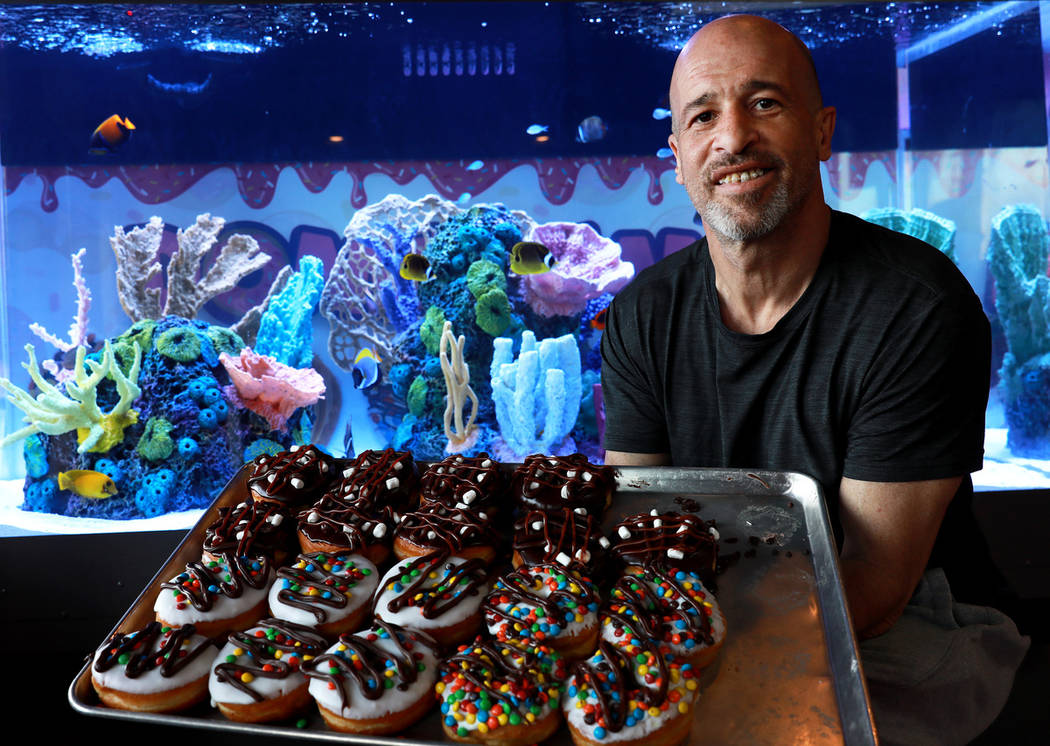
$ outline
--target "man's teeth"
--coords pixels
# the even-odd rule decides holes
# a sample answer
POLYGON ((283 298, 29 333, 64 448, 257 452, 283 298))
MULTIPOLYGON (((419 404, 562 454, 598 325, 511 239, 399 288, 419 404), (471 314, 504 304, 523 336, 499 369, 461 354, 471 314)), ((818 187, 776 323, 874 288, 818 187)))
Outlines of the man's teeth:
POLYGON ((753 170, 742 172, 736 172, 724 177, 718 181, 718 184, 736 183, 749 181, 750 179, 759 177, 766 172, 764 169, 753 169, 753 170))

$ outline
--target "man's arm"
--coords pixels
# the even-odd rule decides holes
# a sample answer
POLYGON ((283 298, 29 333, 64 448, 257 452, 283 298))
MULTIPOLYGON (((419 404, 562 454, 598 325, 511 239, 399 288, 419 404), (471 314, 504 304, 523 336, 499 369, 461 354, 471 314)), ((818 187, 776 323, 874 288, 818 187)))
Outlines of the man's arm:
POLYGON ((902 613, 923 573, 947 507, 961 483, 961 477, 936 480, 888 483, 861 481, 843 478, 840 484, 840 516, 845 536, 840 556, 846 595, 857 636, 861 639, 877 636, 888 630, 902 613))
POLYGON ((671 462, 670 455, 665 453, 649 454, 651 453, 636 453, 613 451, 605 451, 604 463, 608 465, 643 466, 650 466, 669 465, 671 462))

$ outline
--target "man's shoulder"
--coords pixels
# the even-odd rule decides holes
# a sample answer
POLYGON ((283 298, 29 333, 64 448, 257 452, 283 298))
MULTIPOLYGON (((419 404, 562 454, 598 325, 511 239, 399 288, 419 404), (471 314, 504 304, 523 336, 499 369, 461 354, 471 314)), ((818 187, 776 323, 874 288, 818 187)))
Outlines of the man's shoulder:
POLYGON ((616 294, 616 299, 621 306, 629 302, 634 303, 641 298, 654 299, 670 299, 675 289, 684 285, 692 289, 703 274, 706 251, 706 240, 699 239, 639 271, 631 282, 616 294))

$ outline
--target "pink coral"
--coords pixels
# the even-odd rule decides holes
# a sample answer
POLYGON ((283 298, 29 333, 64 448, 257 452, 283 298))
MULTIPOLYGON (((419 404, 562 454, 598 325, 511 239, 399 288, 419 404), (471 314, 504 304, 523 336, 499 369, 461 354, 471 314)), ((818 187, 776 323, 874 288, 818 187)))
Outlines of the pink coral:
POLYGON ((523 240, 538 242, 546 246, 557 261, 551 271, 541 274, 524 276, 525 297, 530 306, 543 316, 572 315, 582 313, 588 301, 604 293, 614 293, 623 288, 634 276, 633 263, 621 261, 621 248, 619 244, 598 234, 589 224, 581 223, 554 222, 535 226, 523 240))
POLYGON ((258 354, 246 347, 235 357, 225 353, 220 355, 220 361, 226 369, 233 383, 223 389, 227 398, 237 406, 251 410, 266 419, 272 430, 283 430, 289 418, 298 408, 312 404, 322 398, 325 391, 325 384, 320 374, 312 368, 297 369, 278 362, 273 357, 258 354))

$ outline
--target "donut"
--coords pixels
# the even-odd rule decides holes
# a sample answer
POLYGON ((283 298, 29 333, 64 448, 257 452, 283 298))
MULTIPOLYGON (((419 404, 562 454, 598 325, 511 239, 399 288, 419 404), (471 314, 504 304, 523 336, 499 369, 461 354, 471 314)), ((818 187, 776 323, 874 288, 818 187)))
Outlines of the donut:
POLYGON ((437 642, 423 633, 376 619, 370 628, 353 634, 342 634, 336 643, 306 666, 304 671, 310 680, 309 691, 326 723, 335 731, 380 735, 398 732, 418 721, 434 706, 433 690, 438 676, 437 642))
POLYGON ((668 746, 686 741, 693 721, 692 710, 699 692, 696 673, 690 665, 669 657, 652 642, 635 639, 621 647, 601 640, 598 651, 587 660, 576 663, 566 686, 562 707, 575 746, 595 746, 608 743, 644 743, 648 746, 668 746))
POLYGON ((431 465, 424 473, 421 479, 420 504, 437 503, 453 508, 485 511, 494 516, 499 508, 499 504, 506 488, 504 479, 497 462, 483 452, 475 457, 452 455, 431 465))
POLYGON ((641 566, 655 564, 697 572, 706 584, 714 585, 718 550, 718 533, 712 523, 705 521, 695 514, 658 511, 654 509, 647 513, 642 513, 626 517, 619 522, 610 536, 614 539, 613 552, 624 564, 641 566))
POLYGON ((274 455, 261 454, 251 462, 247 483, 251 496, 258 501, 275 503, 294 511, 317 499, 330 488, 337 476, 333 459, 312 445, 301 446, 293 445, 289 450, 274 455))
POLYGON ((438 550, 466 558, 480 557, 487 562, 494 560, 500 539, 490 518, 485 512, 449 507, 442 503, 429 503, 412 512, 404 514, 394 531, 393 552, 398 558, 421 556, 438 550))
POLYGON ((357 629, 370 610, 370 603, 379 580, 379 574, 374 564, 361 555, 318 552, 300 554, 292 565, 278 569, 269 593, 269 608, 273 617, 316 628, 319 633, 329 637, 357 629))
POLYGON ((672 655, 699 668, 709 665, 717 655, 725 639, 726 623, 716 599, 703 584, 698 574, 688 571, 650 565, 645 567, 630 566, 612 588, 601 612, 603 638, 615 643, 633 637, 653 639, 665 646, 672 655))
POLYGON ((348 552, 365 555, 373 564, 380 565, 390 556, 395 519, 393 511, 388 507, 376 508, 365 502, 346 502, 329 493, 321 498, 310 507, 297 514, 297 529, 300 548, 305 552, 323 551, 333 553, 348 552))
POLYGON ((324 652, 329 643, 315 629, 268 617, 246 630, 229 633, 226 644, 219 652, 211 668, 208 687, 212 702, 226 718, 238 722, 259 723, 290 718, 309 704, 308 681, 301 669, 302 665, 324 652))
POLYGON ((512 561, 513 566, 557 563, 565 567, 574 566, 587 573, 592 571, 599 572, 604 566, 610 542, 602 533, 599 521, 595 516, 569 508, 549 511, 531 510, 519 516, 514 523, 512 561))
POLYGON ((268 589, 273 576, 271 565, 265 557, 252 558, 235 557, 226 553, 222 559, 188 563, 182 573, 163 584, 154 605, 157 621, 170 626, 195 625, 198 632, 206 636, 214 637, 235 629, 243 629, 264 616, 266 611, 268 589))
POLYGON ((559 457, 536 454, 528 456, 513 472, 511 480, 513 497, 520 510, 556 510, 567 507, 573 509, 580 508, 599 519, 610 504, 615 481, 612 467, 592 465, 584 455, 577 453, 569 456, 559 457))
POLYGON ((283 508, 273 503, 260 503, 250 499, 233 506, 225 506, 218 509, 219 517, 205 528, 203 551, 205 560, 218 560, 222 554, 231 553, 236 556, 249 556, 264 555, 276 562, 282 562, 294 544, 295 522, 283 508))
POLYGON ((590 579, 573 569, 548 564, 527 566, 505 574, 498 578, 482 606, 488 632, 499 641, 516 641, 548 645, 569 661, 582 658, 593 652, 597 643, 599 602, 590 579))
POLYGON ((566 674, 565 659, 543 644, 529 647, 488 640, 478 636, 473 642, 462 645, 442 662, 440 682, 434 687, 441 700, 442 724, 446 736, 453 741, 520 746, 541 742, 552 735, 560 725, 559 703, 566 674))
POLYGON ((345 501, 365 501, 373 507, 389 507, 399 515, 417 506, 420 479, 418 469, 410 452, 386 449, 381 451, 375 450, 366 450, 353 459, 340 464, 342 478, 333 489, 334 496, 345 501))
POLYGON ((198 633, 192 624, 179 628, 171 628, 153 620, 142 628, 129 633, 114 632, 95 652, 91 667, 91 683, 103 703, 111 708, 152 713, 170 713, 185 710, 206 699, 208 692, 208 671, 218 651, 210 639, 198 633))
POLYGON ((381 580, 373 605, 373 616, 383 621, 420 630, 432 637, 443 646, 451 646, 472 638, 482 622, 481 604, 489 590, 487 566, 483 560, 451 556, 444 552, 435 552, 428 555, 404 559, 394 565, 381 580))

